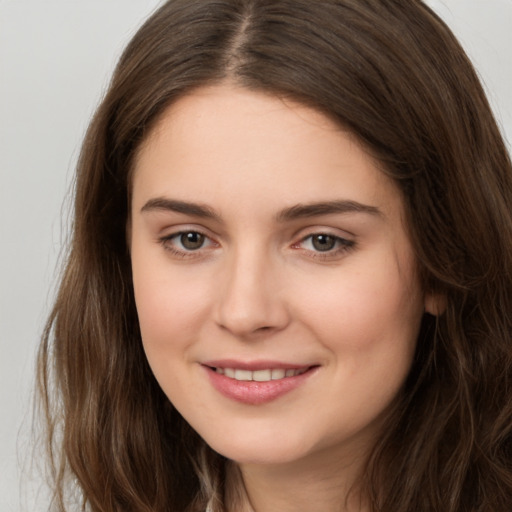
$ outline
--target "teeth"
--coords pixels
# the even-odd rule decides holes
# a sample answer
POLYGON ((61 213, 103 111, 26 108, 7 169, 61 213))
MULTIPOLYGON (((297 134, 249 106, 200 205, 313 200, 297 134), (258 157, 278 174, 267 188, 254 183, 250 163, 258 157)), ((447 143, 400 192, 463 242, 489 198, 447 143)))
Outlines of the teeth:
POLYGON ((308 368, 294 369, 268 369, 253 371, 229 368, 215 368, 216 372, 227 377, 240 381, 250 381, 265 382, 282 379, 288 377, 293 377, 305 373, 308 368))
POLYGON ((252 372, 252 380, 261 382, 270 381, 271 379, 271 374, 272 370, 268 369, 266 370, 260 370, 252 372))
POLYGON ((236 380, 243 381, 253 380, 252 377, 252 372, 247 370, 241 370, 237 369, 236 368, 234 377, 236 380))
POLYGON ((275 369, 271 370, 271 376, 272 380, 276 380, 284 378, 286 373, 284 369, 275 369))

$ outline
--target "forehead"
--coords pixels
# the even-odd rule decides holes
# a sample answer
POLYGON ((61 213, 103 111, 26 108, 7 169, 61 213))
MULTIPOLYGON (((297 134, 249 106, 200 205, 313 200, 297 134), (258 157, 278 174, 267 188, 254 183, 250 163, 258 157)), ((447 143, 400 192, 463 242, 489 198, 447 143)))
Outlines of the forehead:
POLYGON ((380 169, 376 161, 366 152, 353 135, 319 112, 306 106, 269 95, 229 86, 218 86, 200 89, 180 99, 168 108, 139 150, 135 163, 134 176, 134 201, 142 201, 142 197, 169 195, 177 199, 208 201, 216 197, 231 197, 231 202, 254 200, 259 196, 265 198, 266 205, 280 207, 287 203, 348 199, 373 203, 381 208, 390 202, 400 202, 398 190, 395 185, 380 169))

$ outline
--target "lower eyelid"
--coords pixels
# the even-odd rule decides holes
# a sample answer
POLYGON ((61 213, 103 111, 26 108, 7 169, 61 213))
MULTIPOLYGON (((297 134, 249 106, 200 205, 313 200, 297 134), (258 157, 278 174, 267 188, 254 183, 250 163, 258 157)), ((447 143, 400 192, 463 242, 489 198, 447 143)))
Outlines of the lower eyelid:
POLYGON ((343 257, 356 248, 356 241, 338 236, 328 232, 317 232, 306 236, 291 246, 293 249, 301 251, 306 256, 311 259, 315 259, 321 261, 332 261, 343 257), (313 248, 306 248, 303 246, 305 242, 316 235, 325 235, 333 237, 336 242, 335 247, 329 250, 324 251, 316 250, 313 248))
POLYGON ((321 252, 321 251, 307 250, 309 258, 324 261, 331 261, 339 259, 344 257, 355 249, 355 243, 350 243, 348 244, 344 244, 330 251, 321 252))
POLYGON ((202 231, 197 229, 181 229, 181 230, 158 237, 156 241, 167 251, 171 253, 172 255, 183 258, 191 258, 203 256, 205 251, 213 247, 214 248, 219 245, 212 238, 202 231), (178 247, 173 241, 177 239, 182 235, 188 233, 196 233, 203 236, 206 242, 205 245, 194 250, 178 247))

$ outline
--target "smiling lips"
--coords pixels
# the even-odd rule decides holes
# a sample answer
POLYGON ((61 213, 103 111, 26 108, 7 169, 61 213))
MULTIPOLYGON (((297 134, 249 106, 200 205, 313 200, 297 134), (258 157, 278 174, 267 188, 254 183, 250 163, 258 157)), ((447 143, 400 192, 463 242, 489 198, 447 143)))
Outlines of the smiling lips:
POLYGON ((231 362, 217 363, 211 362, 203 365, 214 388, 224 396, 235 401, 250 405, 258 405, 270 402, 294 390, 306 381, 318 367, 318 365, 293 367, 292 365, 270 364, 261 363, 252 365, 231 362))

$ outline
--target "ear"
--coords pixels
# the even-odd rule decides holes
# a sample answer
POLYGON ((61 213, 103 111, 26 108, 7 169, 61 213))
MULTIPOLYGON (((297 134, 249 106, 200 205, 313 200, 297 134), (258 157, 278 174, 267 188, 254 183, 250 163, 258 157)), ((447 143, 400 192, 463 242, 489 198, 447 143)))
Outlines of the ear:
POLYGON ((446 300, 446 296, 444 294, 431 292, 425 294, 424 304, 424 308, 425 312, 430 314, 434 316, 438 316, 442 315, 445 311, 447 306, 446 300))

